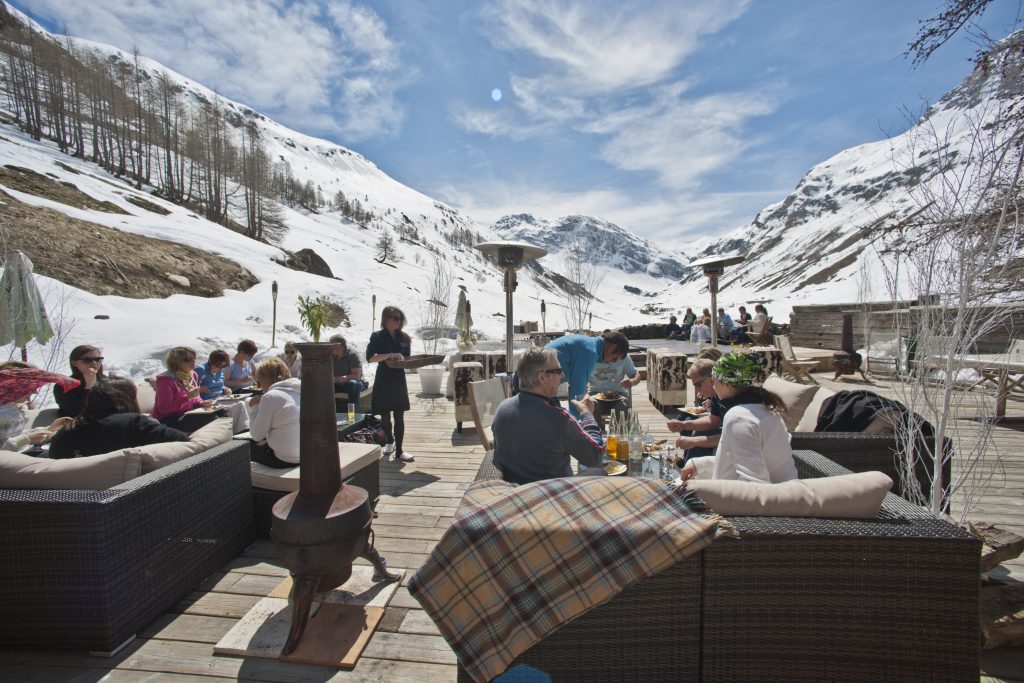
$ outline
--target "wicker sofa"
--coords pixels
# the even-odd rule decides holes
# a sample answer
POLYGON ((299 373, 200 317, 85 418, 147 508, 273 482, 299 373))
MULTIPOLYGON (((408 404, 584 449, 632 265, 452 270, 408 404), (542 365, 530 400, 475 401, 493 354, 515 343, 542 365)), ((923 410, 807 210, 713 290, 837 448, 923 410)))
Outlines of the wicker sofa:
MULTIPOLYGON (((979 669, 980 540, 889 493, 874 520, 755 517, 728 517, 742 538, 722 538, 697 555, 636 584, 608 602, 554 632, 523 654, 517 661, 549 674, 555 681, 721 681, 760 680, 797 681, 875 681, 882 680, 977 681, 979 669)), ((800 450, 796 455, 801 478, 849 473, 846 469, 815 453, 800 450)), ((501 476, 486 458, 476 479, 492 479, 501 476)), ((471 680, 460 666, 459 681, 471 680)))
POLYGON ((7 647, 80 650, 110 654, 132 639, 136 633, 241 552, 254 538, 248 443, 228 442, 104 490, 62 490, 0 489, 0 563, 0 641, 7 647))

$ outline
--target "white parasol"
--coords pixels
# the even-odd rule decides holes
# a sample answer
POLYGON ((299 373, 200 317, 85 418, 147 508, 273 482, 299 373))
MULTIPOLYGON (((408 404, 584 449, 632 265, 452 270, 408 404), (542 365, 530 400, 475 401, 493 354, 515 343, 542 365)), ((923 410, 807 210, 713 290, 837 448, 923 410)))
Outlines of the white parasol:
POLYGON ((32 339, 44 345, 54 334, 47 317, 43 301, 33 277, 33 265, 29 258, 19 250, 6 256, 3 276, 0 280, 0 346, 12 343, 21 347, 23 359, 27 355, 26 346, 32 339))

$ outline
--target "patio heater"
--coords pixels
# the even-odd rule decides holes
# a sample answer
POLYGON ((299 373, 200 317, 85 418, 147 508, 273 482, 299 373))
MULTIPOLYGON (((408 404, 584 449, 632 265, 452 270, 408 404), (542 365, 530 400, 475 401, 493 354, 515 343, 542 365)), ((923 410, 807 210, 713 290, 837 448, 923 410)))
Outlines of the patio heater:
POLYGON ((712 346, 717 346, 718 341, 717 318, 717 298, 719 278, 723 275, 726 267, 740 263, 745 260, 745 256, 730 256, 726 257, 714 256, 689 263, 694 267, 700 266, 703 270, 703 274, 709 278, 709 289, 711 296, 711 320, 712 346))
POLYGON ((506 368, 509 378, 513 370, 513 293, 517 286, 517 272, 527 260, 536 260, 548 254, 547 250, 528 244, 509 241, 496 241, 477 244, 475 248, 495 259, 497 265, 504 273, 504 290, 506 294, 506 368))

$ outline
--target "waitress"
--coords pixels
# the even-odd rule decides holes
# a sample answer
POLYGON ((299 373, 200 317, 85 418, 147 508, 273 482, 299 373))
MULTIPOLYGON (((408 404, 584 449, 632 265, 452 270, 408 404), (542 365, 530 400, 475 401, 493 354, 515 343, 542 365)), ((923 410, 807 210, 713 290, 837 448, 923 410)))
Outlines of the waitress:
POLYGON ((388 367, 384 360, 403 360, 411 355, 411 339, 403 330, 406 320, 403 312, 395 306, 387 306, 382 310, 381 329, 371 335, 365 354, 367 362, 378 363, 374 380, 371 413, 380 415, 387 442, 384 451, 385 456, 394 453, 396 461, 408 462, 414 460, 414 456, 403 451, 404 426, 404 413, 409 410, 410 405, 404 369, 388 367))

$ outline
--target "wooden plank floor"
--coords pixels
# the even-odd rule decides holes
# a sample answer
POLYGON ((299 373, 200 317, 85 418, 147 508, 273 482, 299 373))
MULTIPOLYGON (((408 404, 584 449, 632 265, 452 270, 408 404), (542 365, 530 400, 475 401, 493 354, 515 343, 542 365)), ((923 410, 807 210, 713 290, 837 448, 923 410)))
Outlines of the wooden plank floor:
MULTIPOLYGON (((0 650, 0 680, 35 682, 66 681, 167 681, 171 683, 209 683, 216 679, 323 683, 327 681, 408 681, 412 683, 455 681, 455 656, 405 587, 408 577, 422 563, 451 520, 463 492, 473 478, 484 452, 469 421, 460 435, 454 428, 453 402, 419 395, 418 376, 408 375, 414 402, 407 419, 406 449, 416 456, 415 463, 382 462, 379 516, 375 522, 376 544, 391 565, 408 571, 361 660, 352 671, 213 655, 213 645, 260 599, 266 596, 286 574, 267 540, 260 540, 142 632, 139 638, 113 658, 104 659, 79 654, 0 650)), ((997 426, 994 447, 1001 459, 1001 472, 971 517, 995 521, 1024 534, 1024 431, 997 426)), ((645 383, 634 388, 634 401, 643 421, 658 438, 668 438, 664 417, 648 402, 645 383)), ((1022 672, 1021 651, 1002 651, 986 657, 986 669, 1022 672)), ((1007 407, 1011 416, 1024 419, 1024 402, 1014 398, 1007 407)), ((825 374, 816 375, 823 385, 854 388, 855 381, 831 382, 825 374)), ((1024 564, 1019 560, 1010 564, 1010 574, 1024 579, 1024 564)), ((869 388, 884 394, 891 393, 891 384, 880 381, 869 388)), ((1024 679, 1024 674, 1018 677, 984 677, 985 681, 1024 679)))

